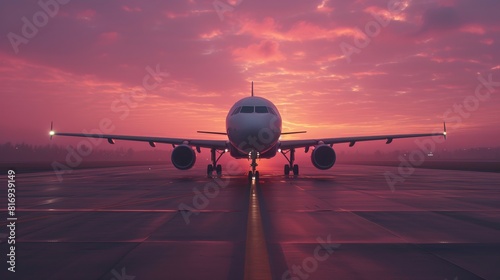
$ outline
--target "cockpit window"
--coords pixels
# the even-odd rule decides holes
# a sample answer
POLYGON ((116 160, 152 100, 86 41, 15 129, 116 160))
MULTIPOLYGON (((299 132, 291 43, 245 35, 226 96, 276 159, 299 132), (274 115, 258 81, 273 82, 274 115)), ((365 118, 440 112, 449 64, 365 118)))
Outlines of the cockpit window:
POLYGON ((268 108, 265 106, 255 106, 255 112, 258 113, 268 113, 268 108))
POLYGON ((277 115, 275 111, 270 107, 262 106, 240 106, 242 107, 237 107, 232 113, 231 115, 235 115, 239 113, 270 113, 274 115, 277 115))
POLYGON ((238 107, 233 111, 232 115, 238 114, 240 112, 241 108, 242 107, 238 107))
POLYGON ((253 113, 254 111, 254 106, 242 106, 241 111, 239 112, 244 113, 253 113))

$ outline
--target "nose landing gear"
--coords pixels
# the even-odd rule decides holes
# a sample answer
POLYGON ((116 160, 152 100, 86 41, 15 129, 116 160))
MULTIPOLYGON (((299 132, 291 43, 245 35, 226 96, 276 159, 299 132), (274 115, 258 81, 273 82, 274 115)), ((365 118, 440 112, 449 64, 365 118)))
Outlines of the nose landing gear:
POLYGON ((258 165, 256 161, 259 157, 259 152, 252 150, 249 154, 249 158, 252 161, 250 165, 252 169, 252 170, 248 172, 248 179, 249 183, 252 183, 252 180, 255 180, 256 185, 259 181, 259 177, 260 177, 259 171, 256 171, 256 168, 258 165))

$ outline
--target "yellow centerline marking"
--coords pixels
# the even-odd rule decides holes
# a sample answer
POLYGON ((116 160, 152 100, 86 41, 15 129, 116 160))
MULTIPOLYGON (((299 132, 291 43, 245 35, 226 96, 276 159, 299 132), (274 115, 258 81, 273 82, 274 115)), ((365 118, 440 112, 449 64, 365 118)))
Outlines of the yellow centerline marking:
POLYGON ((246 253, 245 258, 245 267, 244 278, 245 280, 264 279, 272 279, 266 243, 264 236, 258 196, 256 190, 256 184, 252 182, 250 191, 249 210, 247 228, 246 253))

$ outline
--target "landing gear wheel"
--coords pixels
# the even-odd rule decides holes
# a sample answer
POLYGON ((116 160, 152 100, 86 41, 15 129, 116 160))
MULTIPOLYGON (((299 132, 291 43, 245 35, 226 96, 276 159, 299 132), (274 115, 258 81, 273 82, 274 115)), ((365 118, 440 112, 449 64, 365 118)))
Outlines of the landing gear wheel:
POLYGON ((255 183, 258 184, 260 175, 258 170, 257 172, 256 170, 255 175, 255 183))
POLYGON ((284 165, 284 175, 287 176, 289 175, 290 171, 290 166, 288 165, 284 165))
POLYGON ((211 160, 212 164, 209 164, 207 167, 207 176, 212 179, 212 175, 213 171, 217 171, 216 172, 217 177, 221 177, 222 173, 222 167, 219 163, 218 165, 217 163, 224 153, 226 153, 226 151, 224 150, 217 150, 214 148, 212 148, 211 151, 211 160), (217 155, 218 153, 218 157, 217 155))
POLYGON ((297 164, 294 164, 295 158, 295 148, 292 148, 287 151, 281 150, 281 152, 285 158, 288 162, 288 164, 284 166, 284 174, 285 176, 289 176, 290 175, 290 171, 292 171, 294 176, 297 176, 299 173, 299 168, 297 164), (289 154, 289 157, 286 155, 289 154))
POLYGON ((248 179, 249 183, 251 183, 253 178, 253 175, 251 171, 249 171, 248 174, 248 179))
POLYGON ((213 172, 213 165, 209 164, 208 166, 207 164, 207 177, 211 177, 213 172))
POLYGON ((216 173, 219 178, 222 174, 222 167, 219 163, 216 167, 216 173))

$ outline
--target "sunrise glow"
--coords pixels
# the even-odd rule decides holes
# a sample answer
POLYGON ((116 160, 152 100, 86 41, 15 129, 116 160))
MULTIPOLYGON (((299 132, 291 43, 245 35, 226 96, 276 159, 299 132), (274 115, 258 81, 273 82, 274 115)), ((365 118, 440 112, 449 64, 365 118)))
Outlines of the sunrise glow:
MULTIPOLYGON (((226 9, 221 10, 211 1, 158 1, 157 2, 111 1, 100 2, 74 1, 59 5, 49 13, 35 1, 4 1, 1 5, 3 43, 0 48, 0 83, 3 108, 0 112, 1 142, 48 143, 47 131, 52 120, 57 131, 94 133, 99 131, 102 120, 109 120, 112 134, 221 139, 225 136, 196 134, 197 130, 224 132, 226 112, 238 99, 250 95, 250 82, 255 81, 255 95, 264 97, 274 102, 283 116, 283 132, 307 130, 307 134, 285 135, 286 139, 291 139, 398 133, 419 133, 439 131, 444 120, 448 126, 448 147, 496 146, 500 138, 498 111, 500 104, 500 62, 499 49, 500 35, 499 2, 489 0, 487 5, 469 1, 438 0, 434 1, 401 1, 397 6, 388 6, 388 1, 344 1, 328 0, 306 1, 224 1, 226 9)), ((65 139, 58 143, 78 140, 65 139)))

